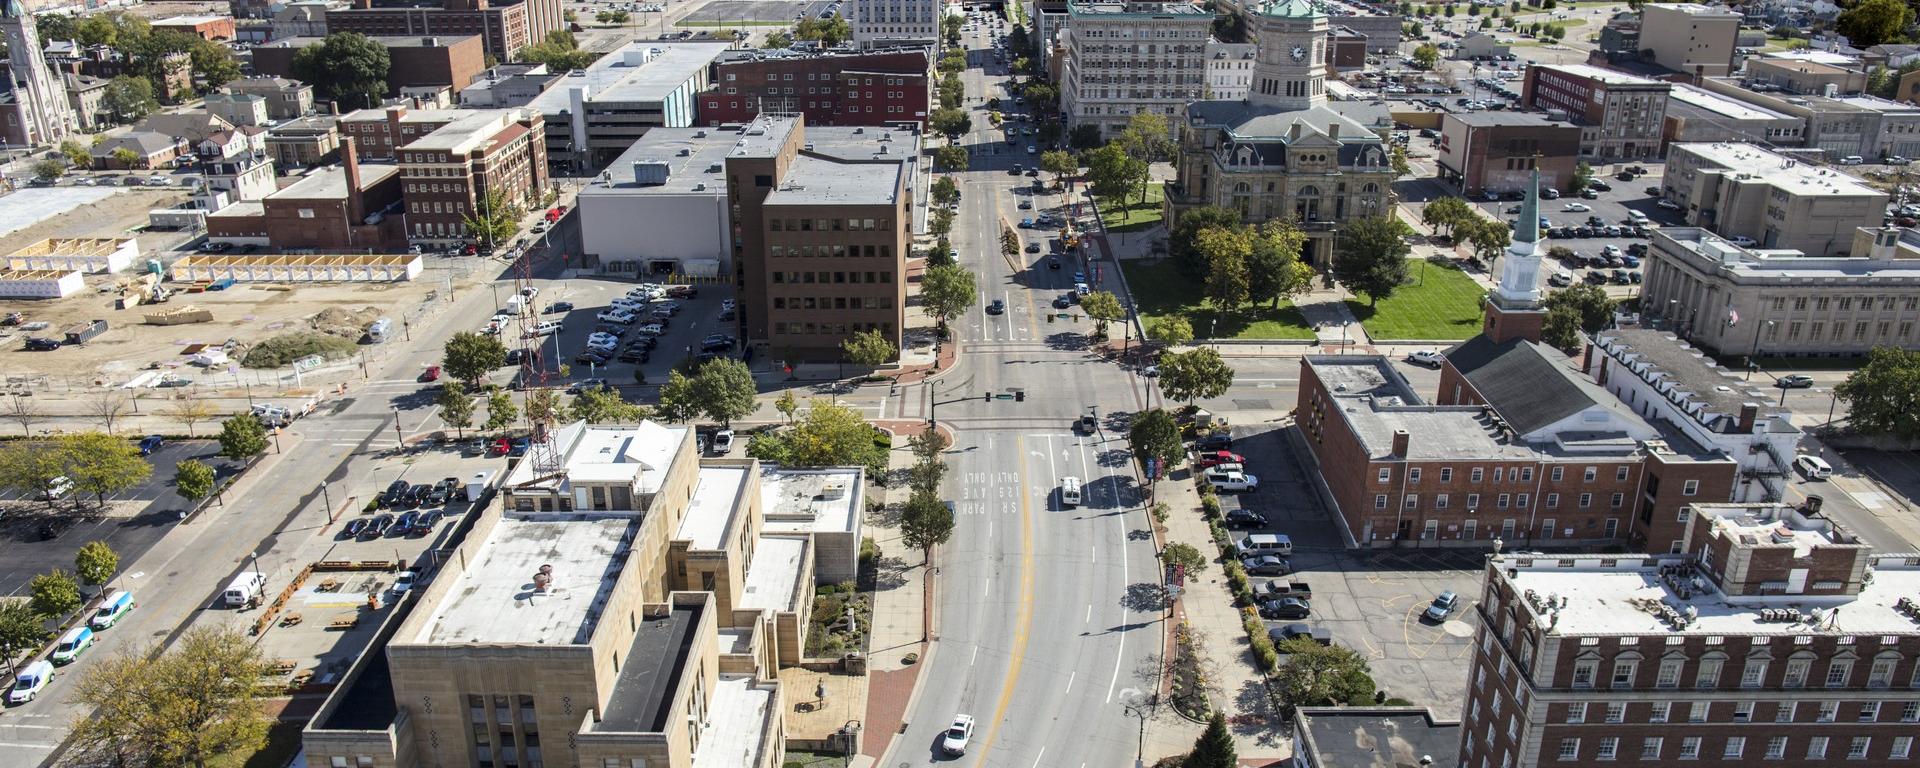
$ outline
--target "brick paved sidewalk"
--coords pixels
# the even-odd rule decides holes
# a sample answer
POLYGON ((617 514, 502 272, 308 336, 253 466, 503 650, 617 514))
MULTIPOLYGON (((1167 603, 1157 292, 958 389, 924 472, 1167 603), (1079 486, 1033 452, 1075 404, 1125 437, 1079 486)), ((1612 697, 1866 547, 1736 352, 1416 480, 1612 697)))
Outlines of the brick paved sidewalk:
MULTIPOLYGON (((927 639, 931 635, 933 585, 927 581, 921 553, 902 544, 895 511, 887 509, 866 514, 867 533, 880 549, 868 659, 869 667, 867 707, 861 750, 862 758, 880 760, 900 729, 931 647, 927 639), (916 662, 908 663, 907 654, 917 654, 916 662)), ((890 420, 875 423, 896 435, 889 463, 891 469, 904 469, 914 461, 906 438, 925 430, 925 422, 914 420, 890 420)), ((874 495, 884 503, 903 500, 904 489, 881 489, 874 495)))

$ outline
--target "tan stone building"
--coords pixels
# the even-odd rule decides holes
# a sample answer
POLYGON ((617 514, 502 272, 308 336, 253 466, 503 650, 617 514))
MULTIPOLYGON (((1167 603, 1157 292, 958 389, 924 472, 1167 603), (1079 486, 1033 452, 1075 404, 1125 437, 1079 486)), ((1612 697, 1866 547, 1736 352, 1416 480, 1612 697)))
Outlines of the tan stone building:
POLYGON ((1692 76, 1723 76, 1733 71, 1736 42, 1741 21, 1741 15, 1722 7, 1712 7, 1695 3, 1659 3, 1643 6, 1641 32, 1638 44, 1641 51, 1651 53, 1653 63, 1692 76))
MULTIPOLYGON (((646 422, 631 426, 568 425, 533 447, 500 484, 498 503, 487 508, 439 570, 402 598, 369 653, 356 663, 304 732, 306 752, 313 766, 407 768, 443 765, 612 768, 762 768, 779 765, 784 749, 784 695, 774 678, 776 668, 800 662, 815 582, 813 537, 806 532, 768 532, 758 461, 700 461, 691 429, 646 422)), ((828 470, 843 483, 829 505, 860 509, 860 471, 828 470)))
POLYGON ((1671 144, 1662 181, 1662 197, 1679 204, 1689 224, 1711 230, 1738 243, 1769 249, 1792 249, 1816 256, 1838 255, 1850 250, 1855 228, 1880 225, 1888 199, 1887 194, 1835 169, 1820 167, 1743 142, 1715 142, 1671 144))
POLYGON ((1210 32, 1214 13, 1189 2, 1075 2, 1068 2, 1068 23, 1064 31, 1067 52, 1061 84, 1061 106, 1070 129, 1086 125, 1097 126, 1103 139, 1116 137, 1135 113, 1161 115, 1173 131, 1177 116, 1187 102, 1205 98, 1210 32))
POLYGON ((1385 113, 1363 102, 1329 102, 1325 92, 1328 19, 1320 9, 1304 0, 1291 0, 1258 6, 1249 21, 1259 42, 1247 99, 1194 101, 1184 108, 1175 180, 1168 184, 1165 199, 1170 222, 1191 208, 1208 205, 1236 209, 1248 223, 1289 217, 1310 236, 1302 255, 1318 268, 1330 265, 1338 224, 1353 218, 1390 215, 1393 205, 1391 155, 1378 132, 1388 125, 1385 113))

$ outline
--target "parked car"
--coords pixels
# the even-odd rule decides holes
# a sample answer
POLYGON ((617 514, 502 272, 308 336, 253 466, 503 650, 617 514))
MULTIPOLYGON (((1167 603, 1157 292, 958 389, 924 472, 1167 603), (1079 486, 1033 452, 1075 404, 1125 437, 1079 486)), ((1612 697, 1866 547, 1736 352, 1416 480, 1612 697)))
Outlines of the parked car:
POLYGON ((1809 480, 1826 480, 1832 475, 1832 466, 1823 459, 1817 456, 1807 454, 1797 455, 1793 463, 1794 467, 1809 480))
POLYGON ((735 433, 730 430, 721 430, 714 435, 711 447, 712 452, 717 455, 725 455, 730 451, 734 443, 735 437, 735 433))
POLYGON ((411 485, 403 480, 395 480, 387 487, 378 500, 378 506, 383 507, 394 507, 402 504, 411 485))
POLYGON ((358 538, 362 540, 381 538, 394 522, 393 515, 383 513, 372 518, 359 534, 358 538))
POLYGON ((1410 352, 1405 358, 1407 362, 1426 367, 1437 369, 1441 367, 1444 361, 1444 356, 1436 350, 1422 349, 1410 352))
POLYGON ((1423 617, 1429 621, 1442 622, 1458 608, 1459 599, 1456 593, 1450 590, 1441 592, 1423 612, 1423 617))
POLYGON ((396 598, 408 592, 418 582, 420 574, 414 570, 406 570, 399 573, 389 591, 396 598))
POLYGON ((1224 464, 1245 464, 1245 457, 1230 451, 1218 450, 1202 452, 1196 455, 1195 463, 1203 469, 1224 464))
POLYGON ((1248 574, 1282 576, 1292 572, 1289 561, 1274 555, 1261 555, 1241 558, 1241 566, 1248 574))
POLYGON ((579 394, 590 389, 597 389, 610 388, 609 382, 604 378, 595 377, 580 380, 567 388, 567 394, 579 394))
POLYGON ((576 307, 573 303, 564 301, 557 301, 547 306, 545 310, 547 314, 563 313, 571 311, 576 307))
POLYGON ((1300 623, 1292 623, 1268 629, 1270 640, 1276 644, 1289 640, 1305 638, 1324 646, 1332 645, 1332 637, 1330 631, 1322 627, 1315 627, 1300 623))
POLYGON ((409 533, 420 513, 413 511, 407 511, 400 514, 394 521, 391 527, 385 532, 388 537, 404 537, 409 533))
POLYGON ((1247 528, 1264 527, 1268 525, 1268 521, 1266 517, 1250 510, 1242 509, 1228 510, 1224 515, 1224 524, 1229 528, 1247 528))
POLYGON ((1223 431, 1214 431, 1198 437, 1195 442, 1195 450, 1208 451, 1224 450, 1232 447, 1233 438, 1230 433, 1223 431))
POLYGON ((1237 468, 1229 469, 1225 467, 1213 467, 1204 471, 1205 480, 1216 490, 1225 492, 1236 491, 1251 491, 1257 489, 1259 481, 1257 476, 1245 472, 1237 468))
POLYGON ((1779 377, 1776 380, 1776 386, 1783 389, 1808 388, 1813 387, 1814 381, 1811 376, 1800 374, 1792 374, 1779 377))
POLYGON ((1258 611, 1262 618, 1273 619, 1302 619, 1310 617, 1311 611, 1309 604, 1296 598, 1282 598, 1260 604, 1258 611))
POLYGON ((596 320, 624 325, 632 324, 636 319, 634 314, 614 309, 600 311, 596 316, 596 320))
POLYGON ((348 521, 342 529, 340 533, 340 538, 345 539, 353 539, 359 537, 368 524, 368 519, 364 518, 353 518, 348 521))

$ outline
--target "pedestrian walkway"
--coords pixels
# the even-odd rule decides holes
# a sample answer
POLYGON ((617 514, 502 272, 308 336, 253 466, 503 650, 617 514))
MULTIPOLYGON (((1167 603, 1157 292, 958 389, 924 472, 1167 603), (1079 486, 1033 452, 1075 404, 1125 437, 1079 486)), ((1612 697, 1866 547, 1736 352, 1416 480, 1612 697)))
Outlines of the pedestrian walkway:
MULTIPOLYGON (((861 756, 870 762, 879 760, 900 730, 916 689, 920 669, 927 664, 932 632, 932 590, 921 552, 903 544, 895 510, 884 505, 905 500, 893 489, 878 489, 872 496, 883 504, 880 511, 867 513, 867 531, 881 552, 875 576, 874 602, 868 651, 868 687, 861 756)), ((904 470, 915 461, 906 440, 926 428, 923 422, 907 420, 876 422, 895 434, 889 464, 891 470, 904 470)))
MULTIPOLYGON (((1172 477, 1157 484, 1156 495, 1173 510, 1165 524, 1167 542, 1190 544, 1208 558, 1209 564, 1201 573, 1189 573, 1183 593, 1176 602, 1176 621, 1185 621, 1193 630, 1217 688, 1211 695, 1213 706, 1227 718, 1242 765, 1264 765, 1289 757, 1293 750, 1277 714, 1269 704, 1263 675, 1258 669, 1220 563, 1212 561, 1219 553, 1200 511, 1200 499, 1188 471, 1176 471, 1172 477)), ((1148 728, 1148 753, 1151 758, 1182 754, 1191 748, 1203 726, 1187 722, 1188 727, 1159 726, 1148 728)))

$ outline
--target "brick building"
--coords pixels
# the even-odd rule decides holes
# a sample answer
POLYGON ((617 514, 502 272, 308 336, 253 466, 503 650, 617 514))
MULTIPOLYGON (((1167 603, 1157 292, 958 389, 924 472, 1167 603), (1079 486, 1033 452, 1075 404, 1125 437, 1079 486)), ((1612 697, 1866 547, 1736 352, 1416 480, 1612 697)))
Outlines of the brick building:
POLYGON ((388 160, 395 159, 398 148, 453 122, 468 113, 463 110, 439 109, 412 109, 402 106, 358 110, 339 118, 341 136, 355 139, 362 158, 388 160))
POLYGON ((1920 593, 1920 556, 1872 554, 1868 544, 1823 515, 1816 496, 1803 505, 1694 503, 1683 509, 1683 552, 1673 555, 1494 555, 1486 566, 1457 765, 1518 767, 1689 764, 1898 765, 1911 758, 1920 720, 1920 630, 1911 596, 1920 593))
POLYGON ((1526 108, 1562 113, 1582 128, 1582 154, 1607 162, 1660 157, 1665 112, 1671 84, 1583 64, 1528 66, 1521 103, 1526 108))
POLYGON ((234 18, 230 16, 206 15, 189 15, 172 17, 151 22, 151 28, 155 30, 172 30, 194 35, 208 41, 226 41, 235 39, 236 27, 234 18))
POLYGON ((446 39, 475 35, 482 37, 483 52, 501 61, 511 61, 520 49, 543 40, 548 32, 565 28, 561 0, 518 0, 514 2, 494 2, 490 0, 444 0, 436 3, 417 0, 353 0, 353 7, 327 11, 326 20, 328 32, 354 31, 373 37, 402 36, 434 36, 446 39))
POLYGON ((464 219, 485 203, 490 192, 501 191, 506 202, 525 208, 536 207, 547 186, 545 147, 541 139, 542 119, 539 113, 525 109, 469 111, 458 119, 401 147, 398 152, 406 202, 408 235, 411 240, 450 243, 468 241, 464 219))
POLYGON ((286 121, 269 129, 266 140, 267 151, 281 169, 294 170, 335 161, 340 144, 340 135, 337 119, 330 116, 311 116, 286 121))
MULTIPOLYGON (((409 88, 447 88, 457 92, 471 84, 485 69, 486 50, 481 36, 436 34, 417 36, 375 36, 374 42, 387 49, 391 62, 387 78, 387 96, 394 96, 409 88)), ((295 54, 304 47, 320 43, 323 38, 291 38, 253 47, 253 72, 258 77, 293 78, 292 63, 295 54)))
POLYGON ((762 111, 804 113, 810 126, 854 125, 877 126, 908 122, 923 126, 929 111, 931 61, 925 48, 848 53, 815 54, 779 51, 756 51, 743 58, 718 60, 712 87, 698 96, 698 123, 710 126, 749 122, 762 111))
POLYGON ((208 237, 241 244, 258 244, 282 251, 350 253, 397 252, 407 248, 402 211, 402 189, 397 166, 389 165, 362 165, 350 137, 343 142, 341 167, 316 169, 296 182, 259 200, 234 203, 207 216, 208 237))
POLYGON ((1495 111, 1476 112, 1450 112, 1443 115, 1436 162, 1442 178, 1456 181, 1462 194, 1477 195, 1483 192, 1511 192, 1525 189, 1532 170, 1539 169, 1543 184, 1554 189, 1570 189, 1579 158, 1581 129, 1567 122, 1550 120, 1538 114, 1495 111))

